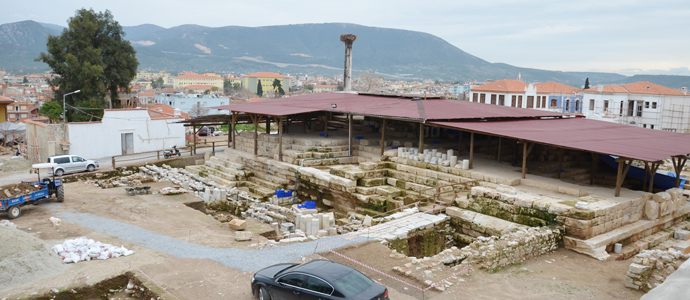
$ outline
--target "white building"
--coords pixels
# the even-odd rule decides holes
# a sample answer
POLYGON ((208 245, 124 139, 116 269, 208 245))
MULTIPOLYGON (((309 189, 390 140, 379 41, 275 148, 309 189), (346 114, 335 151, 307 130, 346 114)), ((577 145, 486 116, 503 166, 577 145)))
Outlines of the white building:
POLYGON ((581 90, 564 84, 553 82, 548 82, 529 84, 523 82, 519 80, 514 80, 504 79, 479 86, 470 88, 470 102, 483 103, 495 105, 534 109, 568 113, 582 113, 582 97, 581 90))
POLYGON ((183 117, 173 116, 168 116, 157 114, 152 117, 147 109, 111 109, 105 110, 102 122, 80 122, 68 124, 68 130, 70 146, 69 153, 79 155, 89 159, 106 157, 118 155, 169 149, 173 145, 180 147, 185 146, 185 129, 183 125, 175 122, 184 121, 183 117))
POLYGON ((598 86, 583 91, 583 113, 589 118, 646 128, 677 132, 690 133, 690 95, 687 95, 687 89, 677 90, 649 82, 637 82, 629 84, 619 85, 598 86))
MULTIPOLYGON (((165 104, 178 109, 188 114, 196 104, 200 104, 201 106, 206 108, 210 107, 226 105, 230 104, 230 100, 229 97, 216 95, 190 94, 179 93, 173 94, 160 93, 155 96, 155 103, 165 104)), ((229 111, 225 110, 209 109, 208 115, 219 114, 229 114, 229 111)))

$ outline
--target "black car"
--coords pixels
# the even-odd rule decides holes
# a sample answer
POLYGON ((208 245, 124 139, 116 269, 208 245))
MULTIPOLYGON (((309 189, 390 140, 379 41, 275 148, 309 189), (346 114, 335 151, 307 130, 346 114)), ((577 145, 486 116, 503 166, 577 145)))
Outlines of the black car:
POLYGON ((252 278, 251 286, 253 294, 263 300, 322 300, 333 299, 344 300, 348 299, 369 300, 389 300, 387 288, 377 283, 353 268, 334 262, 326 260, 316 260, 301 264, 290 263, 278 264, 259 270, 252 278))

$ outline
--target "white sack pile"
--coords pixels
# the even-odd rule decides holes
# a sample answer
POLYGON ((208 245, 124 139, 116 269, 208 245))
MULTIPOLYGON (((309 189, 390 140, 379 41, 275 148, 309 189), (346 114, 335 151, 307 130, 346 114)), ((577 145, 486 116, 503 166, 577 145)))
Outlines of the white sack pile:
POLYGON ((122 247, 117 247, 109 244, 105 244, 85 237, 81 237, 76 239, 69 239, 60 244, 55 245, 51 249, 57 254, 62 257, 64 263, 76 263, 80 261, 89 261, 92 259, 99 259, 104 260, 110 258, 116 258, 120 256, 129 256, 135 252, 122 247))

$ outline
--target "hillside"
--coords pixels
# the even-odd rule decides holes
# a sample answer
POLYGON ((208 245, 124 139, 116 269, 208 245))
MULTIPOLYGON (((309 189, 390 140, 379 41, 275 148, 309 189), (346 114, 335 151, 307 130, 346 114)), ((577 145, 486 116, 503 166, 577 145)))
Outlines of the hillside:
MULTIPOLYGON (((590 84, 605 83, 610 84, 625 83, 634 78, 612 73, 580 72, 567 72, 522 68, 502 63, 491 63, 465 52, 434 35, 413 31, 363 26, 354 24, 328 23, 254 27, 232 26, 213 28, 190 24, 168 28, 147 24, 122 28, 135 48, 142 69, 166 70, 172 72, 185 70, 248 73, 259 71, 267 71, 296 74, 305 73, 333 75, 342 73, 344 46, 338 37, 343 33, 351 33, 359 35, 353 47, 353 73, 373 69, 391 79, 436 79, 449 82, 454 81, 516 78, 519 72, 526 81, 556 81, 575 86, 581 86, 586 78, 590 78, 590 84)), ((56 34, 62 27, 50 24, 41 24, 31 20, 15 23, 0 25, 0 67, 9 70, 32 70, 47 66, 32 61, 40 51, 44 51, 47 34, 56 34)), ((676 88, 690 85, 690 76, 662 76, 644 75, 646 80, 676 88)))

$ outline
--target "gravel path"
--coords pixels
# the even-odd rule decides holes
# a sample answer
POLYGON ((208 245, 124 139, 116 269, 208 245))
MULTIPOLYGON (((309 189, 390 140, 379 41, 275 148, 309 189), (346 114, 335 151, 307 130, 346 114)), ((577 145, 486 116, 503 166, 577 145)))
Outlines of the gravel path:
MULTIPOLYGON (((248 250, 228 248, 215 248, 203 246, 163 235, 135 226, 87 213, 71 212, 63 212, 56 214, 64 221, 74 223, 144 247, 182 258, 207 259, 218 262, 226 266, 244 271, 257 271, 272 264, 291 262, 313 253, 318 242, 327 242, 327 238, 306 242, 254 250, 248 250)), ((367 237, 356 237, 351 240, 341 239, 326 244, 329 248, 333 249, 347 245, 366 241, 367 237)), ((316 252, 324 252, 319 247, 316 252)), ((332 237, 336 239, 341 237, 332 237)))

